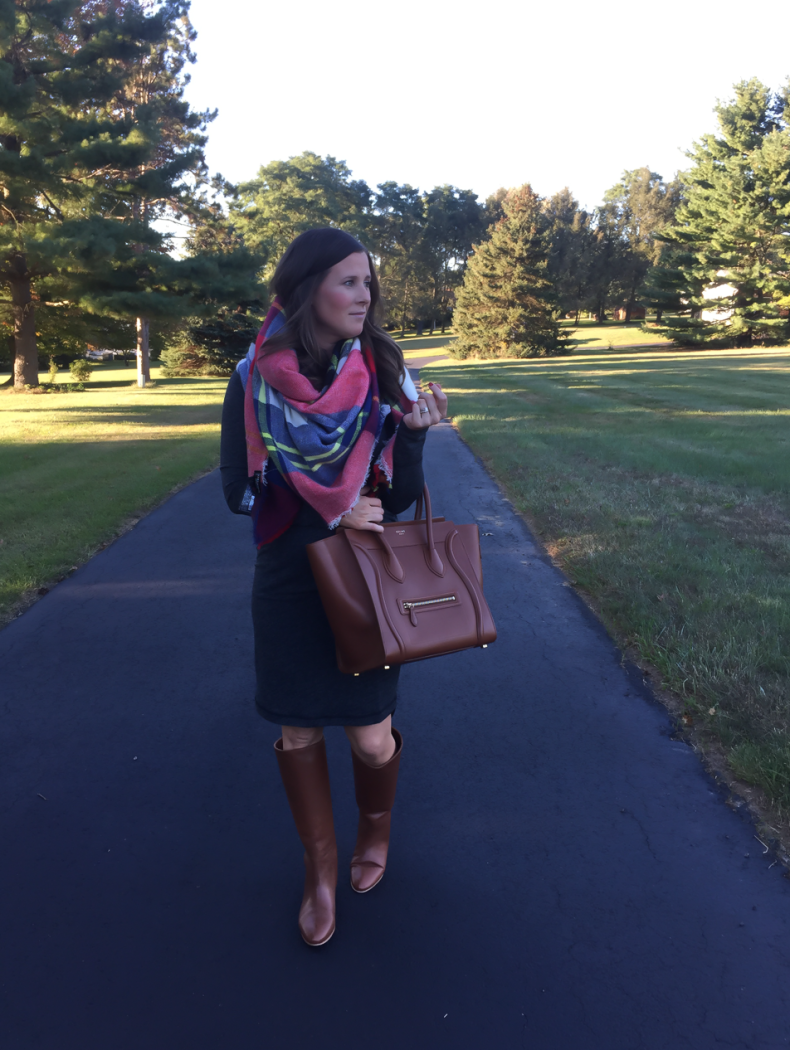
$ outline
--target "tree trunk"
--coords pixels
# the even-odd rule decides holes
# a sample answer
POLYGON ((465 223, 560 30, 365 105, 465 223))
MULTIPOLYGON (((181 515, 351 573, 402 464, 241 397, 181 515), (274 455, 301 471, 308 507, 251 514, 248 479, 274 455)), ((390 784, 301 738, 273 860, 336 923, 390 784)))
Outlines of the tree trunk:
POLYGON ((14 390, 23 392, 26 386, 39 386, 38 358, 35 327, 34 308, 32 300, 30 281, 25 257, 19 253, 13 260, 13 268, 20 276, 11 280, 12 313, 14 322, 15 359, 14 364, 14 390))
POLYGON ((656 323, 661 325, 663 313, 663 308, 656 308, 656 323))
POLYGON ((632 284, 632 288, 630 294, 626 307, 626 312, 625 323, 631 323, 633 309, 635 305, 635 294, 636 288, 635 284, 632 284))
POLYGON ((138 317, 136 320, 137 340, 137 385, 144 388, 150 380, 149 330, 149 322, 147 318, 138 317))

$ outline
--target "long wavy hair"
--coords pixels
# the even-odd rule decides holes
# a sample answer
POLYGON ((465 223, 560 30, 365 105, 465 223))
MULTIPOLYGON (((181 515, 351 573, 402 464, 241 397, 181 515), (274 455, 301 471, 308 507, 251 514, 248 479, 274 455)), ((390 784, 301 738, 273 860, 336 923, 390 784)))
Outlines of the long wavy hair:
POLYGON ((404 359, 400 346, 382 329, 383 309, 379 283, 370 253, 356 238, 337 228, 325 227, 305 231, 293 240, 278 263, 271 284, 285 311, 285 326, 264 344, 262 352, 266 356, 285 348, 295 349, 303 372, 319 389, 332 351, 321 350, 316 336, 313 300, 316 292, 329 270, 351 254, 365 253, 370 265, 370 303, 359 340, 372 349, 382 401, 394 405, 398 403, 401 393, 401 380, 405 373, 404 359))

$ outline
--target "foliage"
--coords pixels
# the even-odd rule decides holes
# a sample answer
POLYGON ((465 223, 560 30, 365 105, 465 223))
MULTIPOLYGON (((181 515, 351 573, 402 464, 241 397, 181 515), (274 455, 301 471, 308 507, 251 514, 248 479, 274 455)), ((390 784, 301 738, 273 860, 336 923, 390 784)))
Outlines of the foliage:
POLYGON ((682 174, 685 200, 678 210, 676 222, 659 237, 669 251, 654 275, 654 302, 671 306, 683 313, 664 328, 667 335, 686 345, 705 343, 745 346, 767 341, 785 341, 790 335, 790 194, 790 83, 776 95, 756 79, 735 84, 735 99, 716 107, 720 133, 706 135, 690 150, 691 168, 682 174))
POLYGON ((15 330, 16 384, 21 388, 37 381, 39 316, 52 311, 60 345, 44 345, 48 353, 71 354, 96 317, 111 318, 127 326, 134 316, 173 318, 238 296, 238 286, 249 280, 250 253, 224 259, 220 268, 213 254, 179 261, 168 254, 169 238, 151 221, 167 216, 199 220, 203 203, 205 126, 212 114, 194 114, 182 97, 194 34, 188 20, 188 3, 170 0, 155 5, 145 0, 79 4, 71 0, 0 0, 0 190, 4 199, 0 227, 0 285, 5 289, 4 320, 11 314, 15 330))
POLYGON ((465 264, 475 242, 481 239, 488 225, 485 209, 478 204, 477 194, 444 184, 422 195, 423 215, 423 227, 421 246, 430 302, 426 312, 431 320, 431 331, 436 327, 437 320, 441 323, 442 331, 450 320, 457 290, 462 281, 465 264))
POLYGON ((543 215, 541 199, 528 184, 519 189, 511 191, 503 201, 504 215, 491 230, 490 236, 479 244, 469 260, 454 317, 454 326, 458 337, 448 350, 455 357, 511 357, 542 356, 565 352, 565 345, 554 317, 555 297, 547 266, 549 247, 543 215))
POLYGON ((277 261, 295 236, 308 229, 320 226, 338 226, 365 242, 368 226, 371 192, 365 181, 352 179, 350 170, 345 163, 330 156, 322 158, 311 152, 305 152, 286 161, 274 161, 260 168, 256 177, 238 187, 231 208, 231 215, 249 248, 257 252, 265 261, 264 277, 270 279, 277 261))
POLYGON ((79 358, 72 361, 69 366, 70 372, 74 379, 80 382, 84 382, 90 380, 92 374, 92 370, 87 360, 83 358, 79 358))
MULTIPOLYGON (((626 308, 626 321, 631 321, 631 315, 648 272, 660 261, 663 246, 657 235, 672 222, 681 198, 680 183, 676 180, 666 184, 659 174, 644 168, 624 172, 619 183, 605 193, 604 202, 597 214, 596 223, 599 230, 606 229, 616 247, 611 259, 609 299, 626 308)), ((598 308, 599 320, 603 319, 605 300, 599 296, 598 308)))
POLYGON ((262 322, 262 317, 236 310, 219 314, 209 319, 194 318, 180 334, 176 341, 161 354, 164 376, 191 375, 216 376, 231 375, 238 361, 244 356, 255 339, 262 322))
POLYGON ((321 225, 339 226, 360 239, 377 259, 384 297, 391 318, 402 327, 419 319, 428 319, 432 327, 449 323, 455 291, 460 282, 467 255, 486 227, 486 212, 472 192, 445 185, 424 193, 412 186, 391 181, 380 183, 375 194, 363 180, 354 180, 346 163, 307 152, 284 161, 275 161, 261 168, 256 178, 236 188, 228 220, 221 228, 225 237, 238 237, 265 260, 261 276, 269 281, 277 261, 291 240, 302 231, 321 225))
POLYGON ((161 21, 142 17, 136 12, 98 14, 91 22, 81 20, 79 5, 67 0, 4 0, 0 5, 0 189, 3 204, 0 225, 0 285, 4 294, 4 314, 14 322, 17 388, 38 383, 35 309, 36 298, 54 302, 64 300, 70 281, 73 248, 88 242, 93 191, 92 180, 104 157, 139 149, 127 141, 129 129, 103 116, 102 111, 123 82, 121 63, 132 59, 147 41, 161 31, 161 21))
POLYGON ((588 304, 593 273, 594 237, 591 227, 591 217, 585 210, 581 209, 567 187, 542 202, 542 207, 548 245, 547 271, 553 282, 558 310, 562 314, 573 312, 578 325, 580 309, 588 304))

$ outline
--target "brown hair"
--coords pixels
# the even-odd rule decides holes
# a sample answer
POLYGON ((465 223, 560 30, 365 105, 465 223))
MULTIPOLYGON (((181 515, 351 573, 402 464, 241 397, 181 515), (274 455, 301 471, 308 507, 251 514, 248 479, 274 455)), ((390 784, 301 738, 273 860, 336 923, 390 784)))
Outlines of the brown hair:
POLYGON ((285 325, 263 345, 262 352, 266 356, 285 348, 295 349, 300 358, 300 365, 309 379, 320 383, 328 365, 328 353, 320 348, 315 333, 312 305, 315 292, 330 269, 351 254, 365 253, 370 263, 370 303, 359 340, 372 348, 382 402, 397 404, 401 395, 401 379, 406 372, 401 348, 381 327, 383 308, 379 283, 370 253, 356 238, 337 228, 325 227, 305 231, 291 242, 277 265, 271 284, 284 309, 285 325))

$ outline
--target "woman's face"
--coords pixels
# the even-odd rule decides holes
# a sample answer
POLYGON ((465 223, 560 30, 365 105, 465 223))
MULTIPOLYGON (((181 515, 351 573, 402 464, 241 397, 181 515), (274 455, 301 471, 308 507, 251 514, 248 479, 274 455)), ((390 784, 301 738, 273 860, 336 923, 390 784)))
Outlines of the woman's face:
POLYGON ((329 349, 339 341, 360 336, 370 303, 370 268, 367 253, 357 252, 350 255, 330 269, 316 291, 313 302, 317 338, 322 349, 329 349))

